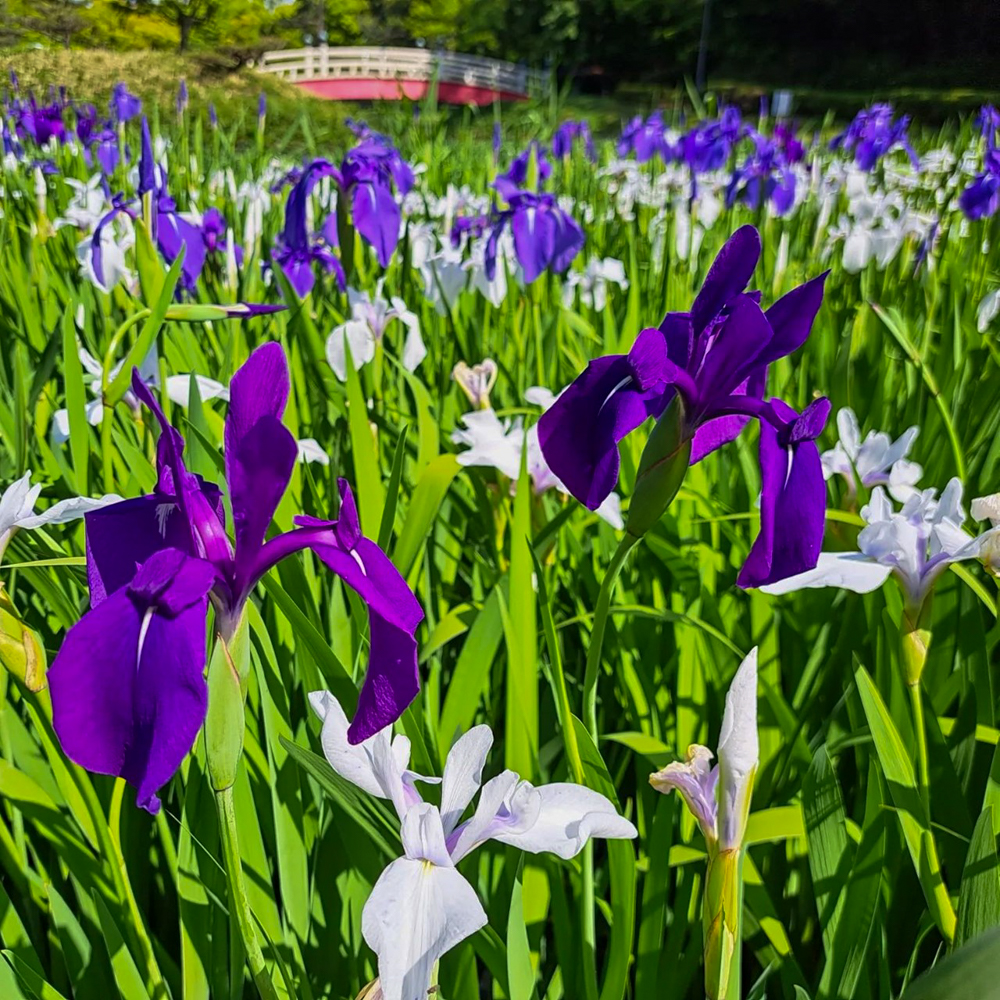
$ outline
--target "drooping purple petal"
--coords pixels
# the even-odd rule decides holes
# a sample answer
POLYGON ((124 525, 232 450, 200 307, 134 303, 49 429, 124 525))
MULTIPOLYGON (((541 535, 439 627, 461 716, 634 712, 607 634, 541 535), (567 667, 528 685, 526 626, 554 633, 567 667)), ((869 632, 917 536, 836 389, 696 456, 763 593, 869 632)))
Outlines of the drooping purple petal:
POLYGON ((524 272, 524 280, 526 284, 532 283, 547 267, 554 254, 556 237, 556 221, 553 215, 544 208, 531 206, 514 212, 511 223, 515 252, 524 272))
POLYGON ((539 442, 544 456, 551 469, 573 495, 591 510, 596 510, 612 491, 617 480, 620 462, 617 444, 650 416, 660 416, 673 394, 672 385, 686 377, 667 357, 663 334, 657 329, 642 332, 628 355, 609 356, 592 360, 585 370, 556 400, 539 420, 539 442))
POLYGON ((415 632, 423 616, 423 610, 397 569, 377 544, 361 535, 352 493, 345 480, 339 480, 342 499, 340 519, 334 523, 307 516, 296 518, 301 528, 270 539, 258 553, 253 577, 258 578, 271 566, 293 552, 308 547, 336 574, 361 597, 369 609, 370 637, 369 666, 359 699, 358 711, 349 731, 351 743, 359 743, 397 719, 417 694, 419 685, 415 632))
POLYGON ((821 432, 830 411, 829 400, 822 399, 814 402, 800 417, 781 400, 772 400, 775 411, 782 420, 790 421, 787 434, 783 434, 763 420, 760 426, 760 460, 762 475, 760 531, 740 572, 736 583, 743 588, 763 586, 812 569, 816 564, 821 550, 824 530, 826 490, 819 453, 813 437, 821 432))
MULTIPOLYGON (((88 582, 92 607, 96 606, 132 579, 138 566, 146 562, 152 554, 166 547, 180 550, 192 556, 197 555, 189 524, 173 497, 160 494, 151 494, 130 499, 89 512, 85 515, 88 582)), ((221 508, 221 493, 211 484, 202 484, 209 492, 205 497, 213 507, 221 508)))
POLYGON ((182 266, 182 282, 185 288, 192 290, 196 285, 204 266, 206 251, 204 235, 201 229, 173 211, 159 211, 157 215, 157 240, 159 248, 168 264, 172 264, 179 254, 183 245, 185 251, 182 266))
POLYGON ((69 630, 47 676, 52 699, 54 725, 64 752, 75 762, 86 769, 104 774, 121 774, 133 736, 133 698, 139 637, 143 614, 122 588, 87 613, 69 630))
POLYGON ((352 193, 352 219, 358 232, 375 250, 380 266, 387 267, 398 242, 400 222, 400 209, 389 187, 382 182, 355 184, 352 193))
POLYGON ((417 657, 417 644, 412 634, 388 622, 374 610, 370 610, 369 625, 370 648, 369 665, 359 696, 357 709, 348 731, 348 741, 354 745, 363 742, 397 720, 419 693, 419 671, 417 657))
POLYGON ((204 678, 207 593, 216 575, 211 565, 172 548, 154 553, 136 572, 134 579, 84 615, 69 631, 48 675, 53 707, 53 724, 65 752, 79 765, 100 773, 120 775, 137 788, 137 803, 154 814, 161 807, 156 792, 170 780, 191 748, 205 716, 208 690, 204 678))

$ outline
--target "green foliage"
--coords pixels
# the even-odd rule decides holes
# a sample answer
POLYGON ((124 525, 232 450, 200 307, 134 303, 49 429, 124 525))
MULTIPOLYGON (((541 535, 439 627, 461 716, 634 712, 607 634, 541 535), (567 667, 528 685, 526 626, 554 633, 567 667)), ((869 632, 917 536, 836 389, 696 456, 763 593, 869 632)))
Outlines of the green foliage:
MULTIPOLYGON (((414 770, 437 776, 457 735, 483 722, 497 734, 487 777, 510 765, 535 782, 580 782, 609 796, 640 831, 636 841, 600 843, 568 863, 491 844, 461 867, 481 897, 489 924, 440 963, 440 999, 673 1000, 703 996, 701 901, 705 875, 704 843, 679 801, 654 792, 647 777, 696 742, 716 746, 729 679, 750 646, 760 647, 760 761, 747 833, 741 958, 744 995, 828 1000, 996 996, 998 890, 995 582, 976 563, 941 576, 929 614, 933 639, 917 702, 904 687, 898 654, 901 601, 893 584, 866 596, 824 590, 780 599, 737 590, 734 580, 757 528, 756 430, 689 469, 673 501, 625 558, 618 532, 566 496, 532 490, 527 463, 515 482, 494 469, 460 466, 452 436, 469 407, 451 375, 455 362, 495 358, 501 374, 491 396, 499 416, 536 420, 523 392, 537 382, 559 390, 595 355, 624 347, 668 309, 687 309, 725 235, 747 221, 762 229, 765 254, 754 280, 766 303, 829 265, 827 299, 808 344, 771 368, 769 390, 801 408, 818 393, 856 409, 866 429, 922 429, 912 456, 925 467, 922 483, 939 487, 964 467, 967 497, 994 491, 1000 466, 1000 357, 993 328, 978 330, 977 306, 1000 282, 1000 221, 945 223, 930 266, 917 267, 914 240, 884 269, 845 270, 838 245, 824 262, 815 202, 785 220, 739 205, 723 209, 695 255, 678 253, 678 211, 637 204, 630 219, 617 215, 608 183, 579 156, 556 167, 551 187, 595 209, 585 254, 624 260, 630 288, 611 287, 604 311, 564 297, 562 279, 548 274, 495 307, 475 292, 438 312, 403 242, 383 276, 351 232, 357 285, 401 297, 418 316, 429 353, 413 373, 397 364, 404 332, 392 323, 374 360, 338 381, 325 360, 325 337, 349 315, 349 301, 328 282, 275 316, 198 324, 169 309, 177 269, 144 268, 160 291, 144 305, 120 286, 107 296, 80 276, 75 230, 52 225, 86 166, 66 147, 40 214, 32 171, 6 170, 0 234, 0 488, 30 467, 45 488, 40 506, 83 492, 147 493, 156 481, 154 432, 110 369, 156 342, 163 375, 198 373, 225 381, 259 343, 280 341, 290 361, 292 389, 286 421, 297 437, 316 437, 331 464, 298 465, 273 527, 288 530, 297 512, 336 517, 340 474, 353 482, 366 535, 378 539, 417 594, 427 617, 417 634, 423 691, 398 727, 411 740, 414 770), (106 423, 91 428, 79 343, 108 367, 106 423), (622 573, 607 595, 603 643, 593 652, 602 579, 619 562, 622 573), (66 408, 70 441, 54 439, 52 415, 66 408), (914 719, 925 719, 927 786, 914 719)), ((0 565, 0 626, 11 637, 22 620, 39 642, 0 675, 0 998, 250 998, 240 919, 250 913, 261 950, 255 977, 282 997, 353 999, 376 975, 360 926, 363 905, 385 865, 402 850, 392 808, 337 777, 325 759, 307 695, 328 688, 352 712, 371 645, 365 608, 308 553, 267 575, 247 609, 238 657, 246 694, 242 760, 219 781, 213 757, 236 746, 231 734, 201 736, 154 819, 134 809, 131 789, 68 763, 52 730, 49 693, 24 680, 29 654, 39 675, 87 605, 84 528, 71 524, 15 534, 0 565), (233 843, 217 820, 230 809, 246 875, 246 908, 232 904, 233 843), (232 784, 229 803, 218 801, 212 784, 232 784)), ((348 148, 340 110, 243 71, 214 78, 196 59, 54 52, 2 55, 0 71, 16 65, 26 88, 67 82, 76 97, 105 104, 110 83, 124 78, 170 140, 171 187, 184 209, 217 204, 239 234, 246 219, 237 188, 313 152, 337 161, 348 148), (172 105, 179 75, 187 78, 192 105, 179 121, 172 105), (260 149, 254 136, 259 88, 270 100, 260 149), (206 101, 219 107, 220 131, 208 130, 206 101)), ((405 106, 370 108, 370 123, 393 134, 408 160, 425 164, 418 193, 488 189, 494 109, 422 115, 405 106)), ((211 260, 194 301, 293 301, 263 270, 282 222, 283 192, 267 200, 260 247, 251 247, 235 283, 211 260)), ((225 402, 200 397, 190 377, 188 405, 169 404, 195 471, 220 478, 225 402)), ((529 136, 547 138, 561 104, 500 110, 506 158, 529 136)), ((863 499, 831 485, 827 547, 853 546, 863 499)), ((622 496, 634 497, 648 427, 622 445, 622 496)), ((917 136, 921 150, 970 139, 969 124, 917 136)), ((551 12, 568 49, 573 42, 571 4, 551 12)), ((440 11, 409 6, 406 15, 432 27, 440 11)), ((607 130, 631 108, 604 104, 607 130)))

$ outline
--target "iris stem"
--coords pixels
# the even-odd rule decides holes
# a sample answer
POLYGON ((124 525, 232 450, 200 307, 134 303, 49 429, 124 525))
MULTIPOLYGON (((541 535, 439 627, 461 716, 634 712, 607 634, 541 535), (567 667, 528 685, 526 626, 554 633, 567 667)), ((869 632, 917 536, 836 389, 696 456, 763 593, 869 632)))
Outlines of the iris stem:
POLYGON ((956 915, 941 871, 940 862, 932 827, 930 797, 929 759, 921 687, 919 682, 907 685, 910 696, 917 742, 918 770, 918 788, 926 825, 922 836, 924 857, 927 870, 921 877, 929 908, 942 935, 949 944, 953 941, 956 927, 956 915))
MULTIPOLYGON (((598 738, 597 713, 597 687, 603 642, 613 591, 628 553, 639 542, 639 537, 626 533, 620 541, 602 581, 595 610, 585 670, 583 697, 583 722, 596 743, 598 738)), ((596 929, 593 844, 589 841, 584 850, 581 904, 582 912, 581 916, 584 950, 584 1000, 596 1000, 598 993, 596 961, 596 929)))
POLYGON ((594 614, 593 623, 585 670, 583 694, 583 720, 592 737, 597 741, 598 733, 596 711, 597 697, 597 686, 603 642, 614 587, 628 554, 640 539, 636 536, 626 533, 622 538, 614 554, 602 582, 594 614))
POLYGON ((581 906, 581 916, 583 943, 584 985, 584 1000, 598 1000, 598 992, 596 957, 596 918, 594 870, 594 852, 592 840, 588 840, 583 851, 583 872, 581 906))
POLYGON ((928 826, 930 825, 930 786, 928 750, 920 683, 907 685, 910 696, 917 741, 918 771, 918 785, 922 804, 928 826))
POLYGON ((219 826, 229 890, 229 903, 241 936, 252 977, 262 1000, 278 1000, 278 994, 267 970, 254 924, 254 920, 247 895, 240 854, 232 786, 216 793, 216 802, 219 814, 219 826))

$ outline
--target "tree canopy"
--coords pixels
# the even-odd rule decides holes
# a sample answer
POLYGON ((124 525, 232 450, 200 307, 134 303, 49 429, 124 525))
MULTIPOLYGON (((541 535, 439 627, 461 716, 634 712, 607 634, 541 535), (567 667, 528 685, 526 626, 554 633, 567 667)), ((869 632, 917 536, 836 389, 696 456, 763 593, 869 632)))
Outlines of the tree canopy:
POLYGON ((861 90, 891 84, 993 87, 1000 85, 1000 68, 990 47, 1000 31, 1000 5, 994 0, 911 0, 901 18, 898 0, 668 0, 288 0, 6 0, 5 41, 18 37, 27 44, 89 45, 116 48, 169 47, 214 49, 292 46, 315 44, 424 45, 553 66, 565 73, 598 70, 609 79, 675 82, 694 73, 705 2, 712 4, 708 42, 709 76, 751 80, 766 85, 817 85, 861 90))

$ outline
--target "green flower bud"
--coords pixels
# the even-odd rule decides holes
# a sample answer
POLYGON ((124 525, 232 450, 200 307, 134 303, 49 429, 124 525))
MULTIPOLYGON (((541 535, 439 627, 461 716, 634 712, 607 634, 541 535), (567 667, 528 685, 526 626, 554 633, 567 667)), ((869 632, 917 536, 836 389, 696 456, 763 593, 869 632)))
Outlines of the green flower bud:
POLYGON ((901 662, 907 684, 912 686, 919 685, 927 659, 932 634, 929 628, 931 598, 928 596, 919 609, 905 608, 901 628, 901 662))
POLYGON ((703 910, 705 988, 707 1000, 739 1000, 739 964, 736 960, 740 931, 742 884, 742 849, 710 852, 706 876, 703 910))
POLYGON ((640 538, 658 521, 674 499, 688 470, 691 450, 691 439, 687 434, 683 404, 678 394, 673 399, 654 427, 641 456, 635 487, 630 503, 626 532, 640 538))
POLYGON ((229 637, 217 637, 208 672, 209 701, 205 724, 205 739, 209 777, 214 791, 223 791, 235 783, 238 764, 242 754, 245 723, 244 701, 250 662, 250 646, 248 622, 244 616, 229 637))
POLYGON ((36 634, 20 619, 1 584, 0 586, 0 665, 32 691, 36 692, 44 688, 47 665, 46 654, 36 634))

